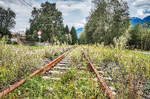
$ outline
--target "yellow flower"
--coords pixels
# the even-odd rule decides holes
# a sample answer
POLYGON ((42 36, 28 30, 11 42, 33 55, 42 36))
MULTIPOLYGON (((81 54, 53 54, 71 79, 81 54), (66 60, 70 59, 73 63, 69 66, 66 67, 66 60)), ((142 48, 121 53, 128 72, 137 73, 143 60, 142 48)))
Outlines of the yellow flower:
POLYGON ((92 99, 95 99, 95 96, 92 96, 92 99))
POLYGON ((72 87, 73 87, 73 84, 71 82, 69 86, 72 87))
POLYGON ((56 88, 54 84, 53 87, 54 88, 56 88))

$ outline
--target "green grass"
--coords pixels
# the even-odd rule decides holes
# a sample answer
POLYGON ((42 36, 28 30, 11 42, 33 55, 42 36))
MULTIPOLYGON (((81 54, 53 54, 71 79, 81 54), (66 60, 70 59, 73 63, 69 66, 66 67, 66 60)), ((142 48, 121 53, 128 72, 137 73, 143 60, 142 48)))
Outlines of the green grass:
POLYGON ((19 45, 15 46, 13 45, 9 45, 2 43, 0 43, 0 91, 5 89, 8 88, 9 85, 14 83, 19 80, 26 77, 33 72, 39 68, 43 67, 45 65, 44 60, 47 58, 52 58, 53 56, 57 56, 61 54, 62 52, 68 48, 70 47, 65 45, 63 46, 48 46, 44 47, 41 49, 36 49, 32 47, 19 45))
POLYGON ((87 69, 88 70, 80 70, 79 64, 84 67, 87 68, 87 61, 82 58, 81 55, 81 47, 78 47, 70 53, 67 57, 70 57, 72 60, 71 66, 73 68, 65 74, 61 76, 61 80, 60 81, 56 81, 54 84, 50 85, 50 86, 54 88, 50 95, 50 99, 75 99, 73 98, 80 99, 103 99, 107 98, 104 94, 104 92, 97 82, 93 80, 95 77, 96 76, 87 69))
POLYGON ((71 70, 68 71, 64 74, 60 76, 60 80, 58 81, 46 80, 42 78, 42 74, 41 76, 37 76, 32 79, 27 80, 27 81, 24 85, 20 87, 12 93, 5 97, 6 99, 8 98, 12 99, 10 98, 21 99, 19 98, 35 99, 75 99, 73 98, 80 99, 98 99, 103 98, 101 99, 106 99, 108 98, 104 95, 104 91, 100 88, 100 85, 95 81, 91 79, 95 78, 95 75, 87 70, 83 71, 85 70, 80 71, 78 65, 78 63, 82 63, 80 64, 84 67, 88 66, 87 65, 87 61, 80 57, 81 55, 81 51, 80 53, 81 48, 77 48, 77 49, 70 53, 67 57, 72 59, 73 60, 74 60, 71 65, 71 70))
MULTIPOLYGON (((87 69, 87 62, 82 56, 81 50, 85 51, 89 56, 93 63, 95 67, 99 67, 102 71, 106 71, 104 75, 100 74, 103 76, 109 76, 113 79, 110 83, 106 80, 107 85, 114 87, 117 91, 116 99, 139 99, 142 97, 137 93, 138 81, 142 82, 147 89, 141 89, 142 92, 141 95, 145 95, 149 92, 150 68, 150 55, 145 55, 140 53, 136 50, 129 50, 121 48, 119 46, 113 47, 101 45, 90 45, 88 46, 84 45, 80 45, 69 54, 68 54, 67 58, 70 58, 72 61, 71 65, 72 69, 63 75, 61 75, 61 79, 58 81, 46 80, 41 77, 43 76, 37 76, 32 79, 29 79, 24 85, 20 87, 8 96, 6 98, 14 97, 16 99, 24 98, 31 99, 70 99, 74 98, 79 99, 106 99, 108 98, 105 93, 100 84, 92 79, 96 78, 94 74, 88 71, 80 70, 79 64, 87 69), (85 79, 79 79, 83 77, 85 79)), ((55 56, 59 56, 62 52, 62 51, 71 46, 64 45, 62 46, 56 46, 50 47, 52 46, 41 48, 34 48, 26 46, 10 46, 2 44, 0 46, 0 85, 3 89, 7 86, 12 82, 17 80, 17 79, 29 74, 33 70, 39 67, 41 60, 55 56), (29 54, 32 50, 35 54, 29 54)))
MULTIPOLYGON (((135 97, 140 99, 141 98, 139 94, 135 94, 137 93, 138 81, 144 82, 149 80, 150 78, 150 55, 144 55, 135 50, 129 50, 117 48, 107 47, 102 46, 104 45, 101 45, 97 46, 86 46, 85 48, 89 49, 86 51, 87 53, 95 64, 98 64, 95 66, 99 66, 102 70, 106 69, 107 73, 112 77, 114 81, 111 81, 114 83, 107 83, 110 85, 114 87, 118 90, 118 98, 122 97, 122 99, 135 98, 135 97), (119 68, 116 66, 103 65, 106 60, 108 64, 113 63, 115 63, 119 65, 120 70, 115 68, 119 68)), ((141 89, 142 91, 145 89, 141 89)), ((141 94, 142 96, 142 93, 141 94)))

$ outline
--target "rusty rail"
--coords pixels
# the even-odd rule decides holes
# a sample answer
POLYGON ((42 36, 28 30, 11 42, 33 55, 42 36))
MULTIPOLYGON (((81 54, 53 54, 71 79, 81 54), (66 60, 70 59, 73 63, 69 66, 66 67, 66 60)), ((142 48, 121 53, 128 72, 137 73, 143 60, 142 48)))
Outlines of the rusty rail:
POLYGON ((89 58, 85 53, 85 52, 82 51, 84 57, 88 62, 88 63, 91 68, 93 72, 95 72, 96 75, 98 79, 102 85, 105 90, 107 94, 110 98, 111 99, 115 99, 115 97, 112 93, 112 92, 103 79, 103 77, 99 75, 98 71, 96 69, 89 58))
MULTIPOLYGON (((31 74, 30 73, 29 78, 31 78, 38 74, 42 72, 44 73, 49 70, 56 64, 60 62, 67 54, 69 52, 67 52, 63 54, 51 62, 47 65, 42 68, 37 70, 31 74)), ((0 99, 4 96, 11 92, 22 85, 23 84, 27 81, 27 78, 21 80, 20 81, 15 83, 5 90, 4 89, 1 93, 0 91, 0 99)))

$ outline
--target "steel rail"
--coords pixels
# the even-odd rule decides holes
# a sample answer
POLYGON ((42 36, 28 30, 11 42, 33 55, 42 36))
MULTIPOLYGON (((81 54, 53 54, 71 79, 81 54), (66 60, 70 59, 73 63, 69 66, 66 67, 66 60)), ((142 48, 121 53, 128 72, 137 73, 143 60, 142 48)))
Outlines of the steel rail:
POLYGON ((88 64, 92 70, 94 72, 95 72, 96 75, 98 79, 102 85, 110 99, 115 99, 115 97, 112 93, 112 92, 103 79, 103 77, 99 75, 98 71, 96 69, 92 63, 90 59, 85 53, 83 50, 82 53, 84 57, 88 62, 88 64))
POLYGON ((23 79, 18 82, 15 83, 8 88, 4 90, 1 92, 0 93, 0 99, 4 96, 15 90, 15 89, 19 87, 27 81, 28 79, 33 77, 38 74, 42 72, 44 73, 49 70, 58 63, 64 58, 65 58, 65 57, 70 50, 69 48, 69 50, 57 58, 55 59, 51 62, 42 68, 41 68, 37 70, 31 74, 30 73, 29 77, 23 79))

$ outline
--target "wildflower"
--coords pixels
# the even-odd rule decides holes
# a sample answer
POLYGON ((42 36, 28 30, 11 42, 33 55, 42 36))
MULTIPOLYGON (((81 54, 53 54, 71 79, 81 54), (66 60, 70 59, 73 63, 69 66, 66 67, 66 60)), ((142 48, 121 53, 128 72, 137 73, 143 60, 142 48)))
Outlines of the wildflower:
POLYGON ((72 87, 73 87, 73 84, 71 82, 69 86, 72 87))
POLYGON ((53 88, 56 88, 55 84, 54 86, 53 84, 53 88))
POLYGON ((94 97, 96 96, 92 96, 92 99, 96 98, 94 97))

